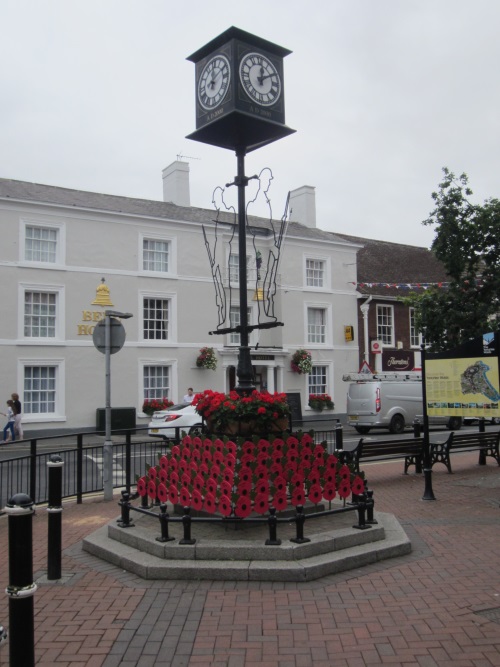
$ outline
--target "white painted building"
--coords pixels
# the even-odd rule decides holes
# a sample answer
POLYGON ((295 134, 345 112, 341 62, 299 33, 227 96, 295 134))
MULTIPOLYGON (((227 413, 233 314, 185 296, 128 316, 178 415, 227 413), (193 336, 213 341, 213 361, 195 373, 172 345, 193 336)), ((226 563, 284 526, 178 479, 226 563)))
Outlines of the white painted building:
MULTIPOLYGON (((239 334, 209 335, 218 325, 215 291, 202 226, 213 249, 216 211, 189 206, 189 164, 178 161, 164 170, 164 202, 150 201, 73 190, 0 178, 0 221, 1 225, 0 268, 3 313, 0 335, 0 358, 5 399, 15 390, 21 395, 25 429, 94 427, 97 409, 105 406, 105 358, 93 345, 92 330, 106 308, 133 313, 133 318, 123 321, 127 336, 123 349, 111 357, 111 406, 137 408, 138 424, 148 421, 140 409, 144 399, 165 396, 178 403, 189 388, 228 391, 235 383, 239 334), (196 360, 201 346, 215 347, 218 359, 217 371, 196 368, 196 360)), ((345 389, 341 377, 358 366, 357 336, 346 342, 345 326, 357 326, 356 255, 359 246, 316 228, 314 188, 306 186, 291 193, 291 213, 277 273, 276 318, 285 326, 253 331, 250 338, 257 388, 271 391, 300 392, 303 413, 307 415, 308 393, 330 393, 335 403, 335 413, 345 413, 345 389), (313 372, 307 376, 291 372, 291 355, 300 347, 312 352, 313 372)), ((256 281, 255 251, 262 253, 264 269, 275 239, 269 220, 251 217, 249 224, 255 232, 255 246, 250 238, 247 245, 249 323, 265 321, 262 301, 254 300, 256 281)), ((217 250, 223 284, 227 287, 228 274, 238 274, 237 241, 229 245, 235 217, 225 210, 219 215, 217 250)), ((239 323, 239 287, 233 281, 225 328, 239 323)))

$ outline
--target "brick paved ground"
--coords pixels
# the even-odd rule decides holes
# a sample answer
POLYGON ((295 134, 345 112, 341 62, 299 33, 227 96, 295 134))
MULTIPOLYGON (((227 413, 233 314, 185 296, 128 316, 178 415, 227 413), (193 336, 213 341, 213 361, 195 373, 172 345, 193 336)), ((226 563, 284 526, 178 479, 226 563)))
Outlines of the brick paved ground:
MULTIPOLYGON (((63 667, 207 666, 220 667, 365 667, 376 665, 415 667, 500 667, 500 469, 490 463, 487 467, 478 466, 476 454, 455 455, 453 476, 438 467, 433 476, 436 501, 422 501, 423 483, 421 477, 401 475, 402 462, 364 466, 370 485, 375 491, 376 509, 395 513, 412 539, 413 554, 309 583, 209 582, 147 582, 80 551, 81 538, 119 514, 117 504, 88 499, 81 506, 68 502, 63 513, 64 567, 65 583, 41 584, 35 596, 36 664, 63 667)), ((46 573, 47 512, 39 507, 34 520, 34 561, 35 579, 46 573)), ((0 548, 2 563, 7 564, 7 517, 0 517, 0 548)), ((8 599, 0 596, 0 623, 8 626, 8 599)), ((0 665, 9 665, 9 643, 0 648, 0 665)), ((4 590, 8 577, 5 564, 0 575, 0 590, 4 590)))

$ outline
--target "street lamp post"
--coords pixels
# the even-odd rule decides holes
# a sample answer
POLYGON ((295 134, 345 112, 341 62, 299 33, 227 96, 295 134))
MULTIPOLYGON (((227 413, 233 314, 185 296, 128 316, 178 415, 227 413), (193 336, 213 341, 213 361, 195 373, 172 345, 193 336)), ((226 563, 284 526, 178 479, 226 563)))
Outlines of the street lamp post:
POLYGON ((105 440, 103 448, 103 479, 104 501, 113 500, 113 445, 111 437, 111 336, 111 318, 127 319, 134 316, 130 313, 123 313, 112 310, 106 310, 105 313, 105 440))

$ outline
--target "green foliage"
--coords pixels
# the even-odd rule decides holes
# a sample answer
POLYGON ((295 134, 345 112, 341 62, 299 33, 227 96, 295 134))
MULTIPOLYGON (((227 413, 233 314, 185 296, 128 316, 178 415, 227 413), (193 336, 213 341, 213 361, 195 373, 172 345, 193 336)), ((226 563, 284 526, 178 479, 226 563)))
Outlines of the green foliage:
POLYGON ((465 173, 457 177, 445 167, 444 177, 437 192, 431 194, 436 206, 423 224, 436 226, 436 236, 431 247, 436 256, 443 264, 450 278, 448 289, 432 288, 421 294, 412 293, 404 302, 416 308, 416 325, 423 332, 426 341, 435 352, 450 349, 468 340, 498 328, 500 316, 500 201, 496 199, 487 199, 482 206, 469 202, 472 191, 468 186, 468 178, 465 173))

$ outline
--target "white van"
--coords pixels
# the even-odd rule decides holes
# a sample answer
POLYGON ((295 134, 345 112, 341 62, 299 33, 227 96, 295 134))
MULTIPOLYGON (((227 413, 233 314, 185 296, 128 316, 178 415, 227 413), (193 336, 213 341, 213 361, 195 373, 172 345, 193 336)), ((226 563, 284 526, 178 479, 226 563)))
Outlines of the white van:
MULTIPOLYGON (((356 376, 361 378, 349 384, 347 396, 347 413, 348 423, 356 428, 358 433, 365 434, 373 428, 387 428, 392 433, 402 433, 406 427, 411 427, 417 417, 423 423, 423 404, 421 375, 416 373, 405 374, 389 373, 372 374, 353 374, 344 376, 344 380, 352 379, 356 376)), ((462 423, 462 417, 429 417, 429 424, 441 424, 452 430, 460 430, 462 423)))

